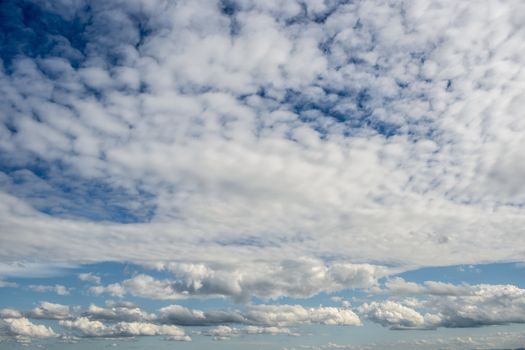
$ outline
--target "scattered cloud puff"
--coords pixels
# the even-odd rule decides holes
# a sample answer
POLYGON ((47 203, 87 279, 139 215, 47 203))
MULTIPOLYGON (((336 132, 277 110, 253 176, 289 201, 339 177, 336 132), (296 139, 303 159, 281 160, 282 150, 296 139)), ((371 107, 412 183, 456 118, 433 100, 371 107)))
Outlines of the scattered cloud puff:
POLYGON ((385 284, 387 293, 392 294, 420 294, 450 296, 470 295, 473 292, 472 287, 466 284, 462 285, 456 285, 448 283, 433 281, 425 281, 422 285, 412 282, 408 282, 399 277, 395 277, 386 281, 385 284))
POLYGON ((336 325, 357 326, 361 325, 360 319, 352 310, 344 308, 326 307, 309 308, 299 305, 254 305, 246 306, 244 311, 209 311, 191 310, 179 305, 173 305, 165 307, 159 310, 159 319, 163 322, 184 325, 208 325, 234 323, 252 325, 277 326, 286 326, 306 324, 315 324, 336 325))
POLYGON ((1 329, 7 332, 7 335, 15 336, 19 336, 33 338, 46 338, 58 336, 51 328, 44 325, 36 325, 26 318, 7 318, 0 320, 0 325, 1 329))
POLYGON ((30 318, 40 319, 55 320, 59 320, 66 319, 71 317, 71 308, 67 305, 57 304, 43 301, 39 303, 39 305, 26 313, 26 316, 30 318))
POLYGON ((18 310, 10 308, 2 308, 4 309, 0 309, 0 318, 7 318, 12 319, 17 318, 21 318, 23 317, 23 313, 18 310))
POLYGON ((191 341, 191 338, 179 327, 171 325, 158 325, 150 323, 134 322, 121 322, 111 325, 106 325, 99 321, 92 321, 85 317, 81 317, 74 320, 63 320, 58 323, 63 327, 77 331, 81 336, 90 337, 122 337, 145 336, 151 336, 160 335, 169 336, 169 340, 191 341))
POLYGON ((359 312, 371 321, 378 323, 384 326, 388 326, 392 329, 420 329, 435 328, 435 321, 439 321, 439 318, 435 319, 431 314, 422 315, 413 309, 392 301, 384 301, 382 302, 376 302, 366 303, 359 307, 359 312))
POLYGON ((96 284, 100 284, 101 282, 101 278, 98 276, 92 273, 80 273, 78 276, 78 277, 81 281, 90 282, 96 284))
POLYGON ((306 308, 300 305, 259 305, 249 307, 247 313, 247 318, 254 320, 258 323, 267 324, 285 325, 296 324, 313 323, 329 325, 350 325, 357 326, 361 325, 360 319, 352 310, 344 308, 327 307, 311 308, 306 308))
POLYGON ((427 297, 419 300, 394 301, 390 300, 365 303, 358 307, 358 313, 372 321, 393 329, 434 329, 440 327, 454 328, 475 327, 494 325, 503 325, 513 323, 525 323, 525 290, 513 285, 490 285, 486 284, 454 286, 446 283, 432 282, 427 282, 422 285, 407 283, 397 278, 394 284, 394 291, 398 294, 421 294, 427 297), (423 309, 428 311, 423 314, 415 309, 423 309))
POLYGON ((115 302, 111 302, 105 307, 100 307, 92 303, 83 314, 91 319, 97 320, 122 321, 130 322, 137 321, 150 321, 156 319, 156 315, 146 312, 137 306, 132 304, 115 302))
POLYGON ((33 291, 41 293, 52 292, 56 293, 58 295, 65 296, 70 294, 70 289, 62 285, 29 285, 28 288, 33 291))

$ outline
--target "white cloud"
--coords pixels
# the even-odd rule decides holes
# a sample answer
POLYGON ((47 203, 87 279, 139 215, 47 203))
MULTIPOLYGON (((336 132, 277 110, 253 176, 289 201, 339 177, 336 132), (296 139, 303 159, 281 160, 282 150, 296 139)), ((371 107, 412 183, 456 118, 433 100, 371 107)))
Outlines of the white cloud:
POLYGON ((357 326, 361 325, 360 319, 352 310, 344 308, 327 307, 309 308, 299 305, 255 305, 249 307, 246 313, 246 317, 255 323, 270 325, 275 325, 312 324, 339 325, 348 325, 357 326))
POLYGON ((121 337, 144 336, 164 335, 169 337, 170 340, 191 341, 191 338, 179 327, 171 325, 159 325, 150 323, 138 322, 120 322, 110 325, 106 325, 99 321, 92 321, 85 317, 81 317, 73 320, 62 320, 58 323, 63 327, 78 331, 83 337, 121 337))
POLYGON ((38 325, 34 324, 26 318, 16 318, 12 319, 8 318, 6 319, 0 320, 0 325, 4 326, 7 330, 8 334, 14 336, 19 336, 33 338, 47 338, 56 336, 55 332, 51 328, 44 325, 38 325))
POLYGON ((38 319, 59 320, 67 319, 71 317, 71 308, 67 305, 57 304, 43 301, 39 303, 39 305, 26 313, 26 317, 38 319))
POLYGON ((88 308, 83 314, 91 319, 100 320, 108 320, 125 321, 129 322, 134 321, 150 321, 155 319, 156 317, 154 314, 148 313, 138 307, 133 305, 119 304, 111 305, 111 303, 106 308, 91 304, 88 308))
POLYGON ((9 319, 22 318, 23 316, 23 315, 19 310, 8 308, 2 308, 4 309, 0 309, 0 318, 11 318, 9 319))
POLYGON ((369 288, 377 284, 377 279, 387 274, 389 270, 383 267, 366 264, 334 263, 328 265, 319 260, 309 259, 300 259, 277 262, 269 262, 261 261, 248 264, 207 264, 181 263, 155 264, 154 267, 174 273, 174 279, 156 279, 148 275, 140 274, 122 282, 105 286, 94 286, 89 289, 96 294, 108 293, 114 296, 122 296, 126 294, 153 299, 182 299, 190 297, 209 297, 218 296, 229 297, 238 302, 247 301, 251 296, 255 296, 266 299, 272 299, 284 296, 290 296, 300 298, 306 298, 323 291, 329 292, 353 288, 369 288))
MULTIPOLYGON (((372 321, 380 324, 384 326, 388 326, 394 329, 419 329, 434 328, 436 319, 430 315, 422 315, 416 311, 393 301, 385 301, 383 302, 377 302, 365 303, 359 307, 358 311, 372 321)), ((441 320, 437 319, 438 323, 441 320)))
POLYGON ((204 332, 205 335, 212 336, 216 340, 227 340, 233 337, 238 336, 244 334, 262 334, 277 335, 281 334, 293 336, 297 336, 298 334, 291 331, 290 329, 281 327, 269 327, 251 326, 247 326, 242 328, 238 328, 226 326, 218 326, 208 330, 204 332))
POLYGON ((299 305, 292 305, 280 304, 278 305, 254 305, 246 306, 244 311, 229 311, 211 310, 207 311, 193 310, 177 305, 173 305, 165 307, 159 310, 159 320, 165 323, 169 323, 185 325, 213 325, 217 324, 222 325, 231 323, 262 326, 285 326, 307 324, 344 325, 358 326, 362 324, 359 318, 352 310, 344 308, 326 307, 309 308, 299 305))
POLYGON ((471 286, 465 284, 461 285, 452 285, 454 284, 435 281, 425 281, 422 285, 412 282, 408 282, 398 276, 394 278, 390 279, 385 282, 386 290, 385 292, 392 294, 417 294, 440 295, 444 296, 449 295, 453 296, 470 295, 472 292, 471 286))
POLYGON ((82 336, 96 337, 105 336, 111 331, 100 321, 92 321, 85 317, 81 317, 73 320, 63 320, 58 323, 63 327, 76 330, 80 332, 82 336))
POLYGON ((389 300, 362 304, 357 310, 359 314, 375 322, 393 329, 425 329, 443 327, 453 328, 486 326, 491 325, 501 325, 513 323, 525 323, 525 290, 513 285, 490 285, 486 284, 457 286, 438 282, 426 282, 422 285, 410 283, 409 287, 400 286, 400 280, 396 280, 396 287, 393 291, 414 294, 421 294, 425 299, 402 301, 397 302, 389 300), (423 315, 417 309, 427 310, 423 315))
POLYGON ((90 287, 88 290, 92 293, 96 295, 99 295, 104 293, 108 293, 114 296, 121 297, 125 295, 126 294, 126 290, 119 284, 117 283, 113 283, 115 284, 110 284, 106 286, 98 286, 100 285, 90 287))
POLYGON ((28 288, 33 291, 42 293, 49 292, 53 292, 57 294, 62 296, 69 295, 70 293, 70 289, 62 285, 29 285, 28 288))
POLYGON ((92 273, 80 273, 78 276, 78 278, 82 281, 90 282, 96 284, 100 284, 101 282, 101 278, 98 276, 92 273))

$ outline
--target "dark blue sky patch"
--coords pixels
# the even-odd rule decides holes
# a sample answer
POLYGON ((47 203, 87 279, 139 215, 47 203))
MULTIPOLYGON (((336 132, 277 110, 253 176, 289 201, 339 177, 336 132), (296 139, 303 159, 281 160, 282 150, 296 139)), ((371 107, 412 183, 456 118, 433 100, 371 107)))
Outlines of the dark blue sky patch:
POLYGON ((400 131, 400 126, 394 123, 390 123, 381 119, 374 115, 374 106, 372 97, 367 89, 363 89, 356 91, 325 88, 323 90, 324 94, 318 96, 312 95, 307 95, 301 92, 291 90, 287 92, 285 101, 289 106, 290 110, 299 115, 300 120, 310 125, 316 130, 322 134, 328 133, 326 119, 329 118, 334 122, 343 124, 347 132, 346 135, 349 136, 368 130, 373 131, 386 137, 390 137, 396 134, 400 131))
POLYGON ((31 57, 50 57, 54 56, 67 58, 75 66, 82 60, 87 41, 84 32, 86 24, 85 18, 75 17, 70 20, 66 20, 57 14, 49 12, 38 5, 27 1, 5 1, 0 3, 0 56, 8 70, 11 66, 13 59, 20 55, 31 57))
POLYGON ((234 16, 238 10, 238 5, 232 0, 222 0, 220 1, 219 2, 219 7, 222 13, 227 16, 234 16))
POLYGON ((236 17, 236 14, 239 10, 239 5, 235 1, 231 0, 221 0, 218 5, 221 12, 225 16, 229 17, 230 23, 229 25, 230 29, 230 35, 233 36, 238 35, 241 29, 240 24, 236 17))
POLYGON ((408 281, 419 283, 426 281, 443 281, 454 284, 459 284, 463 283, 472 284, 513 284, 521 288, 525 287, 522 277, 525 271, 523 265, 512 263, 496 263, 492 264, 464 265, 458 265, 443 267, 428 267, 410 271, 398 275, 408 281))
POLYGON ((133 194, 123 188, 115 187, 99 179, 87 179, 71 173, 64 165, 58 162, 50 164, 42 161, 34 160, 30 165, 22 166, 9 165, 8 162, 0 162, 0 189, 12 195, 24 200, 38 210, 49 215, 64 218, 75 218, 123 223, 149 222, 154 215, 155 207, 152 201, 154 196, 138 188, 133 194))
POLYGON ((60 57, 66 59, 76 68, 82 65, 87 59, 95 57, 98 63, 102 62, 110 66, 118 65, 126 60, 125 50, 120 49, 128 44, 138 49, 154 30, 148 18, 142 12, 119 6, 114 2, 93 1, 80 6, 73 4, 59 6, 27 0, 16 0, 0 2, 0 56, 9 73, 13 60, 18 57, 25 56, 32 58, 60 57), (103 57, 103 61, 98 60, 103 57))

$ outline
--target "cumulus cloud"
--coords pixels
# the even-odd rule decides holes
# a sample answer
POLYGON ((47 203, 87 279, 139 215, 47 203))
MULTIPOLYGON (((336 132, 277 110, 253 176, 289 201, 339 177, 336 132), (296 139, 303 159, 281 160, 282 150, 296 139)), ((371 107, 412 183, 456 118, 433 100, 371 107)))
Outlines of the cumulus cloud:
POLYGON ((26 316, 30 318, 40 319, 55 320, 60 320, 67 319, 72 317, 71 310, 70 306, 66 305, 52 303, 43 301, 38 304, 40 305, 32 309, 26 313, 26 316))
POLYGON ((490 285, 486 284, 457 286, 444 283, 432 282, 427 282, 422 285, 410 283, 408 287, 399 285, 407 283, 396 279, 396 291, 424 294, 425 298, 417 301, 408 300, 408 302, 387 300, 377 302, 365 303, 358 308, 358 313, 372 321, 393 329, 434 329, 440 327, 454 328, 475 327, 494 325, 501 325, 513 323, 525 323, 525 290, 513 285, 490 285), (423 315, 417 309, 427 310, 423 315))
POLYGON ((105 293, 111 294, 113 296, 121 297, 125 295, 127 293, 124 287, 117 283, 113 283, 106 286, 96 285, 98 286, 93 286, 88 289, 92 294, 99 295, 105 293))
POLYGON ((248 306, 242 311, 225 311, 213 310, 207 311, 193 310, 177 305, 173 305, 159 309, 159 320, 162 322, 183 325, 222 325, 230 323, 264 326, 285 326, 307 324, 344 325, 356 326, 361 325, 360 319, 352 310, 344 308, 326 307, 309 308, 299 305, 292 305, 280 304, 278 305, 252 305, 248 306))
POLYGON ((441 313, 442 322, 439 324, 445 327, 474 327, 490 325, 499 325, 513 323, 525 323, 525 290, 513 285, 490 285, 482 284, 472 286, 470 295, 462 296, 448 296, 440 298, 431 298, 426 304, 427 306, 437 310, 441 313))
POLYGON ((252 296, 269 299, 287 296, 302 298, 306 298, 324 291, 329 292, 353 288, 369 288, 377 284, 377 280, 388 273, 388 268, 367 264, 334 263, 326 264, 319 260, 307 259, 278 261, 269 263, 264 261, 248 264, 224 264, 220 265, 187 263, 180 263, 154 264, 156 268, 169 271, 174 275, 174 279, 155 279, 149 275, 141 274, 135 276, 120 283, 111 284, 106 286, 94 286, 89 289, 95 294, 107 293, 116 296, 130 295, 155 299, 182 299, 190 297, 229 297, 238 302, 247 301, 252 296))
POLYGON ((70 289, 62 285, 29 285, 28 288, 33 291, 43 293, 48 292, 52 292, 62 296, 69 295, 70 293, 70 289))
POLYGON ((101 282, 101 278, 98 276, 92 273, 80 273, 78 276, 78 277, 81 281, 90 282, 96 284, 100 284, 101 282))
POLYGON ((468 295, 472 293, 472 289, 471 286, 465 284, 461 285, 456 285, 449 283, 434 281, 425 281, 422 285, 412 282, 408 282, 399 277, 395 277, 386 281, 385 285, 388 293, 393 294, 415 294, 438 295, 442 295, 444 296, 449 295, 453 296, 468 295))
POLYGON ((83 315, 93 320, 122 321, 130 322, 137 321, 150 321, 155 319, 157 315, 146 312, 140 308, 132 304, 114 303, 109 303, 107 307, 100 307, 94 304, 90 305, 83 315))
POLYGON ((309 308, 299 305, 258 305, 250 306, 247 311, 246 317, 256 323, 272 325, 313 324, 338 325, 349 325, 356 326, 361 325, 360 319, 352 310, 344 308, 327 307, 309 308))
POLYGON ((422 315, 416 311, 410 308, 395 302, 389 301, 385 301, 383 302, 377 302, 365 303, 359 307, 358 311, 372 321, 380 324, 384 326, 388 326, 392 329, 421 329, 434 328, 435 326, 434 321, 436 320, 430 315, 422 315))
POLYGON ((93 321, 85 317, 81 317, 73 320, 62 320, 58 323, 63 327, 74 330, 84 337, 124 337, 161 335, 168 336, 170 340, 191 341, 191 337, 185 334, 184 330, 176 326, 170 325, 159 325, 150 323, 136 322, 120 322, 110 325, 106 325, 99 321, 93 321))
POLYGON ((18 318, 22 318, 23 316, 22 312, 21 312, 18 310, 10 308, 4 308, 0 309, 0 318, 7 318, 11 319, 18 318))
POLYGON ((15 336, 19 336, 31 338, 44 338, 55 337, 56 333, 51 328, 44 325, 38 325, 33 323, 26 318, 7 318, 0 321, 0 325, 6 330, 8 335, 15 336))

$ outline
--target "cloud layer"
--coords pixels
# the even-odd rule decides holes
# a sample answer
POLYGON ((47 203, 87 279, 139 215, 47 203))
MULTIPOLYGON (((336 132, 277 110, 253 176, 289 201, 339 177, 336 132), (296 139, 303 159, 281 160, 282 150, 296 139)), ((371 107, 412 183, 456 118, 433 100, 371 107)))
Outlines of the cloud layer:
POLYGON ((25 312, 10 306, 0 310, 2 334, 20 339, 54 337, 61 333, 38 320, 60 326, 68 337, 114 337, 159 336, 174 340, 191 340, 183 327, 204 326, 203 334, 220 340, 250 334, 297 335, 297 327, 308 325, 357 326, 370 321, 392 329, 435 329, 525 323, 523 288, 508 284, 453 284, 442 281, 411 282, 391 276, 422 267, 516 261, 525 261, 525 158, 521 150, 525 144, 525 56, 525 4, 519 0, 487 0, 482 2, 300 0, 280 1, 226 0, 154 0, 76 1, 20 0, 0 3, 0 13, 9 13, 0 23, 0 288, 65 298, 79 292, 86 298, 111 296, 119 301, 100 306, 89 300, 84 308, 52 302, 35 303, 25 312), (11 277, 50 277, 69 267, 104 262, 130 263, 141 270, 116 277, 85 269, 77 276, 83 290, 57 282, 20 284, 11 277), (357 291, 368 296, 341 307, 299 305, 299 299, 357 291), (198 310, 171 303, 197 298, 231 303, 231 308, 198 310), (155 300, 157 312, 125 302, 123 298, 155 300))
POLYGON ((78 29, 78 41, 39 22, 29 23, 48 44, 46 53, 38 44, 25 45, 26 36, 17 33, 5 44, 13 54, 4 56, 1 78, 2 140, 2 244, 1 259, 12 260, 31 255, 40 260, 83 261, 209 256, 219 260, 232 255, 248 260, 255 249, 269 260, 276 255, 331 256, 354 260, 426 265, 521 259, 524 192, 519 182, 521 157, 516 147, 523 141, 523 126, 518 115, 523 106, 523 4, 518 1, 489 1, 480 5, 405 1, 388 5, 378 1, 349 3, 319 2, 262 5, 248 1, 233 2, 227 11, 221 3, 159 2, 94 2, 88 9, 78 2, 55 5, 43 1, 31 7, 66 27, 92 13, 95 20, 78 29), (35 247, 35 231, 47 238, 35 247), (438 247, 443 252, 438 258, 430 253, 438 247))

